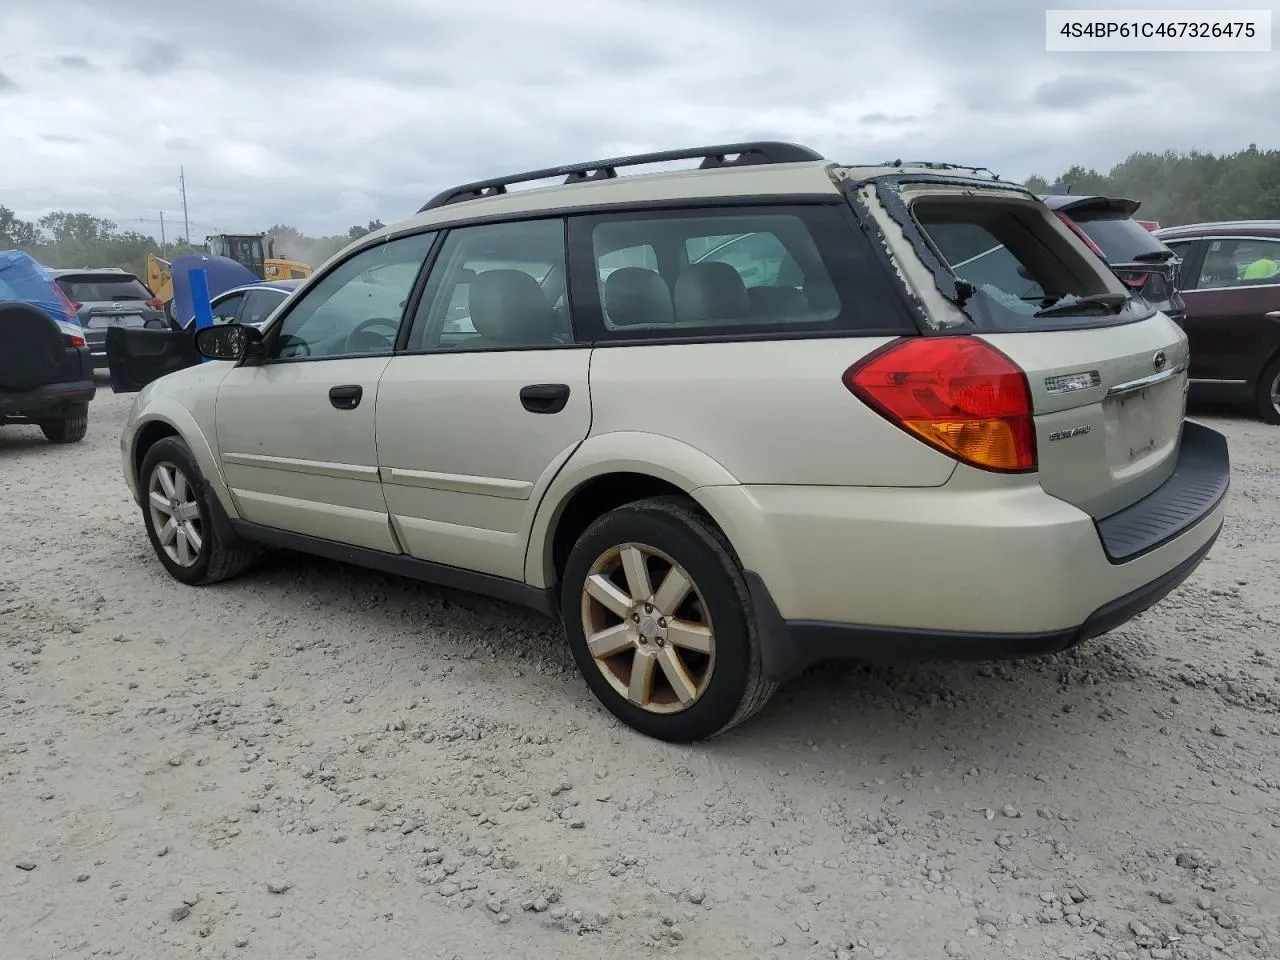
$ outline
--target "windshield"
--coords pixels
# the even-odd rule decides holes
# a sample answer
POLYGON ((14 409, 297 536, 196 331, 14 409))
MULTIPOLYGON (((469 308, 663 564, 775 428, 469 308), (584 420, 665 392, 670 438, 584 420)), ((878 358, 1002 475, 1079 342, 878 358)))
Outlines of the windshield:
POLYGON ((123 276, 116 278, 57 278, 58 285, 71 300, 79 302, 134 301, 145 301, 151 298, 151 293, 137 278, 130 276, 123 276))
POLYGON ((1079 219, 1072 216, 1073 220, 1098 247, 1110 263, 1129 263, 1144 255, 1159 254, 1169 255, 1171 251, 1135 220, 1126 217, 1114 218, 1079 219))

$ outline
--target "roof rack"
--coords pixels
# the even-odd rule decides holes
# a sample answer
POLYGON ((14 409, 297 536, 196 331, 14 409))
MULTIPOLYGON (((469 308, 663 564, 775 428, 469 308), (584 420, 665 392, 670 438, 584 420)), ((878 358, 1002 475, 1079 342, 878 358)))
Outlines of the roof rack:
POLYGON ((701 159, 700 169, 769 164, 818 161, 826 158, 806 146, 774 141, 754 141, 690 148, 634 155, 543 169, 459 185, 439 193, 420 208, 419 213, 454 203, 505 194, 510 185, 564 176, 564 184, 616 178, 621 167, 690 159, 701 159))

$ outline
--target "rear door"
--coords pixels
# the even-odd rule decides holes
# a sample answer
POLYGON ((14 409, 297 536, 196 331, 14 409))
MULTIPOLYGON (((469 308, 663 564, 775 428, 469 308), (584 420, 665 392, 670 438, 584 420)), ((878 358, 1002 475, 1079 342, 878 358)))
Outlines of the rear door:
POLYGON ((136 392, 160 377, 200 363, 202 359, 194 347, 194 330, 178 331, 114 326, 105 330, 105 347, 112 389, 117 393, 136 392))
POLYGON ((523 580, 526 545, 540 497, 563 464, 586 437, 591 425, 590 344, 576 342, 570 322, 565 282, 565 227, 560 219, 466 227, 450 232, 437 255, 403 352, 393 358, 381 378, 377 399, 376 444, 383 491, 397 538, 407 552, 420 559, 515 580, 523 580))
POLYGON ((931 186, 908 191, 916 221, 933 242, 932 264, 940 254, 945 270, 973 284, 973 292, 962 306, 975 331, 1025 370, 1035 408, 1040 484, 1046 491, 1102 519, 1150 494, 1170 476, 1176 464, 1185 409, 1188 349, 1186 336, 1175 322, 1129 292, 1076 235, 1043 205, 1005 196, 931 186))

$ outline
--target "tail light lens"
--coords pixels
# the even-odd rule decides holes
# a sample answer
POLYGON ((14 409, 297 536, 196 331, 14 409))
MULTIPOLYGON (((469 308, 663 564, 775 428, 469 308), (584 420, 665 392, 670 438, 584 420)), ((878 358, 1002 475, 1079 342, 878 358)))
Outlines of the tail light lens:
POLYGON ((146 305, 150 308, 155 309, 160 309, 164 306, 164 301, 157 297, 153 297, 146 301, 146 305))
POLYGON ((83 347, 86 343, 85 339, 81 336, 69 334, 65 334, 64 337, 68 346, 75 347, 83 347))
POLYGON ((82 303, 74 300, 69 300, 70 305, 74 311, 79 311, 83 305, 82 303))
POLYGON ((1141 290, 1146 285, 1149 275, 1141 272, 1122 272, 1118 274, 1120 278, 1130 289, 1141 290))
POLYGON ((867 356, 844 372, 843 383, 852 393, 892 423, 959 461, 987 470, 1009 473, 1031 472, 1038 468, 1031 395, 1026 375, 1011 359, 985 341, 969 336, 902 338, 867 356))

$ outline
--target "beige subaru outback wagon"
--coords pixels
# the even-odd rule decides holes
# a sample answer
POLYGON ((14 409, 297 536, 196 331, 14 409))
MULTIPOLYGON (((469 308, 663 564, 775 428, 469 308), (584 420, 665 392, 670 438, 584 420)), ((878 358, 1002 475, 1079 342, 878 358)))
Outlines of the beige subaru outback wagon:
POLYGON ((411 219, 358 240, 303 282, 260 328, 230 323, 190 333, 112 328, 109 350, 114 389, 139 391, 122 437, 123 468, 159 561, 177 581, 198 586, 240 575, 263 546, 297 549, 526 604, 559 618, 587 686, 618 718, 643 733, 675 742, 710 737, 754 715, 779 683, 824 658, 1015 657, 1059 651, 1112 629, 1157 602, 1198 567, 1220 531, 1230 473, 1223 436, 1184 417, 1189 346, 1178 326, 1123 284, 1036 196, 985 171, 944 164, 843 165, 792 143, 756 142, 629 156, 466 184, 437 195, 411 219), (683 160, 695 168, 635 174, 633 167, 683 160))

